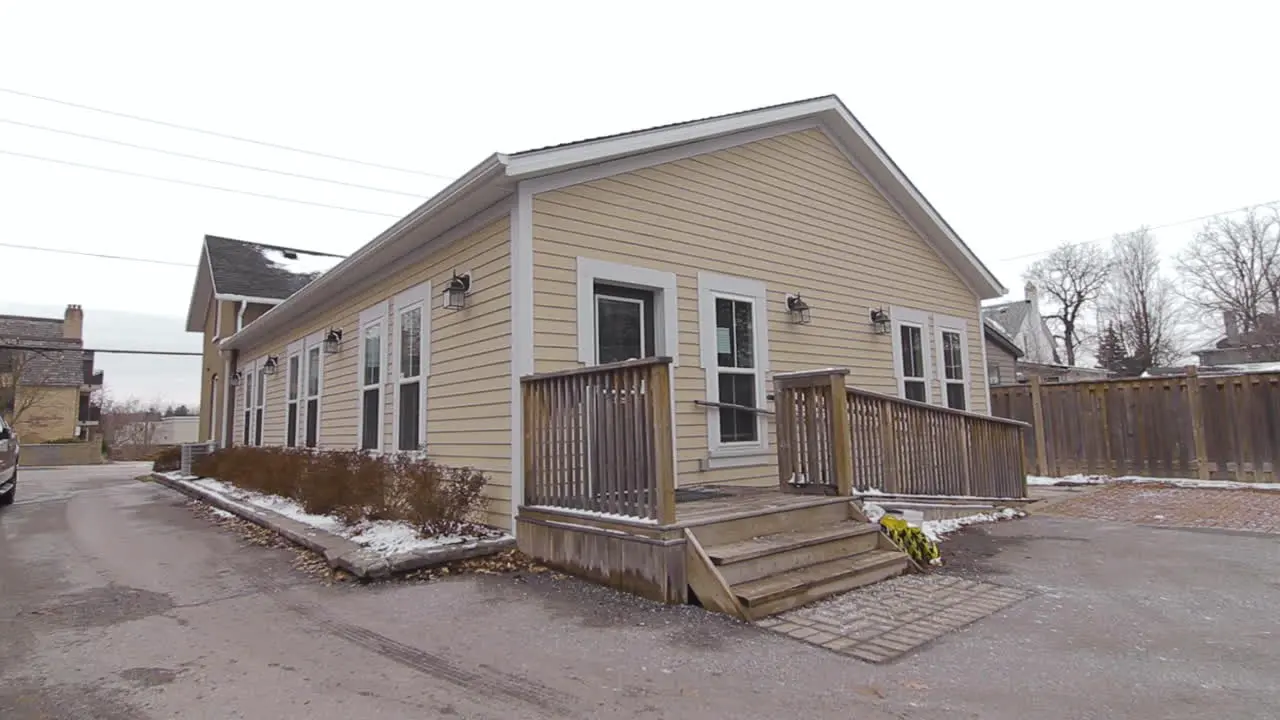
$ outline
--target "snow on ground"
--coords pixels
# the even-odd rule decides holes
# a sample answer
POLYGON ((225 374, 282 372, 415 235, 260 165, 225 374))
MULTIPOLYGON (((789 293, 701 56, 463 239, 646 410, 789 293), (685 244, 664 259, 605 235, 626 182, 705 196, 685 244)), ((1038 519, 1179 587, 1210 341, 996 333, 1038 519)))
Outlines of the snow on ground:
POLYGON ((1116 477, 1078 474, 1064 477, 1028 476, 1027 481, 1028 486, 1047 486, 1096 485, 1115 483, 1150 483, 1169 484, 1184 488, 1215 489, 1250 489, 1272 491, 1280 491, 1280 483, 1250 483, 1216 480, 1203 480, 1183 478, 1163 478, 1136 476, 1122 476, 1116 477))
POLYGON ((248 491, 211 478, 197 479, 186 477, 178 477, 206 491, 214 493, 239 504, 268 510, 323 531, 338 535, 376 552, 388 556, 410 551, 471 543, 504 537, 499 531, 487 536, 467 536, 447 535, 420 538, 415 529, 406 523, 391 521, 368 521, 349 526, 333 516, 308 514, 297 502, 287 498, 248 491))
POLYGON ((1011 508, 1004 508, 991 513, 982 513, 956 518, 926 521, 922 524, 921 529, 931 542, 939 542, 946 534, 954 532, 968 525, 1012 519, 1025 516, 1024 512, 1011 508))

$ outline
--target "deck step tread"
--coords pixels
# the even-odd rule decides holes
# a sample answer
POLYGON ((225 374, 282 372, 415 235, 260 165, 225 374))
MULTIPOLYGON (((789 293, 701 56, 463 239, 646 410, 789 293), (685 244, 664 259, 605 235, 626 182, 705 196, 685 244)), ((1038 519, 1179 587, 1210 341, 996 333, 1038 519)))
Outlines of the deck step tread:
POLYGON ((706 548, 707 556, 718 566, 742 562, 789 550, 818 545, 825 543, 878 532, 879 528, 877 524, 860 522, 851 520, 811 529, 789 531, 759 536, 744 540, 706 548))
POLYGON ((816 586, 829 583, 894 564, 907 565, 908 559, 904 553, 892 550, 875 550, 852 556, 803 567, 733 586, 731 591, 748 607, 765 603, 793 594, 799 593, 816 586))

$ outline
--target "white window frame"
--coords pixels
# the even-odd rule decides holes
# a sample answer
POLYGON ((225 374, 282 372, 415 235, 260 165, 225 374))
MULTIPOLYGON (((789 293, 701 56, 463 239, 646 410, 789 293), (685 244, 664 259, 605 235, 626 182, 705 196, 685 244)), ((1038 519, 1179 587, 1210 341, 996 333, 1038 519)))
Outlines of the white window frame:
POLYGON ((905 386, 906 379, 903 370, 903 353, 900 328, 905 325, 919 328, 922 346, 923 375, 919 379, 923 381, 925 388, 925 403, 933 403, 932 383, 933 375, 931 366, 933 362, 931 343, 930 319, 928 312, 895 306, 890 308, 891 330, 894 372, 897 384, 897 393, 900 398, 906 399, 905 386))
MULTIPOLYGON (((719 298, 751 303, 753 323, 753 356, 755 360, 756 398, 757 407, 764 408, 766 401, 766 381, 770 374, 769 355, 767 285, 762 281, 707 272, 698 272, 698 281, 700 364, 704 371, 707 402, 719 402, 719 368, 717 358, 715 301, 719 298)), ((753 442, 722 443, 720 439, 720 417, 718 408, 707 407, 707 428, 708 466, 713 467, 741 465, 767 461, 769 446, 768 426, 764 414, 756 414, 757 440, 753 442)))
POLYGON ((221 377, 220 373, 214 372, 211 378, 210 405, 210 423, 207 440, 214 441, 219 437, 217 429, 218 428, 219 406, 219 389, 221 377))
POLYGON ((284 361, 285 369, 285 386, 283 394, 284 402, 284 431, 285 435, 283 443, 286 447, 302 447, 305 443, 299 442, 299 438, 305 436, 305 432, 302 426, 303 414, 302 410, 304 389, 302 385, 304 373, 302 367, 303 357, 302 352, 304 343, 301 339, 287 345, 284 361), (294 413, 294 436, 290 439, 288 421, 290 405, 295 406, 294 413), (297 398, 289 398, 291 386, 296 382, 297 384, 297 398), (298 370, 296 379, 292 366, 295 358, 298 362, 298 370))
POLYGON ((679 366, 678 341, 677 286, 675 273, 578 256, 577 261, 577 312, 578 360, 586 366, 598 365, 595 287, 596 283, 628 287, 654 292, 654 335, 656 347, 652 349, 655 356, 671 357, 673 366, 679 366))
POLYGON ((255 365, 256 369, 254 377, 255 386, 254 397, 254 406, 252 416, 254 424, 253 446, 262 447, 266 445, 265 427, 266 421, 266 407, 267 383, 268 377, 265 371, 265 360, 260 359, 255 365), (261 410, 261 419, 257 416, 261 410))
POLYGON ((356 449, 363 449, 364 397, 367 390, 374 389, 378 390, 378 425, 376 446, 367 450, 374 453, 383 452, 384 444, 387 376, 390 363, 388 363, 388 325, 389 301, 384 301, 361 311, 358 324, 356 348, 357 356, 355 364, 357 395, 357 417, 355 443, 356 449), (377 326, 380 334, 379 356, 380 356, 378 384, 366 384, 364 380, 365 338, 368 329, 377 326))
POLYGON ((392 299, 393 317, 391 337, 392 372, 393 434, 391 452, 425 452, 427 440, 427 386, 430 373, 431 325, 432 304, 431 283, 426 282, 399 293, 392 299), (404 313, 416 308, 421 311, 420 360, 420 375, 413 378, 402 378, 401 373, 401 322, 404 313), (400 451, 400 388, 403 383, 418 381, 418 434, 416 451, 400 451))
POLYGON ((321 424, 324 390, 325 361, 326 353, 324 347, 325 331, 319 331, 303 339, 301 372, 302 378, 301 391, 300 419, 299 423, 302 437, 301 447, 306 447, 306 428, 309 421, 309 404, 312 399, 316 399, 316 438, 315 447, 319 449, 322 437, 321 424), (317 372, 317 393, 313 396, 309 394, 310 380, 309 356, 313 349, 318 353, 317 372))
POLYGON ((933 315, 933 333, 935 349, 936 370, 940 391, 939 405, 948 408, 947 389, 948 384, 962 384, 964 388, 965 405, 963 411, 972 412, 972 396, 970 391, 972 383, 968 341, 968 322, 962 318, 939 315, 933 315), (944 352, 943 334, 948 332, 959 335, 962 358, 962 381, 949 380, 945 377, 946 367, 944 352))

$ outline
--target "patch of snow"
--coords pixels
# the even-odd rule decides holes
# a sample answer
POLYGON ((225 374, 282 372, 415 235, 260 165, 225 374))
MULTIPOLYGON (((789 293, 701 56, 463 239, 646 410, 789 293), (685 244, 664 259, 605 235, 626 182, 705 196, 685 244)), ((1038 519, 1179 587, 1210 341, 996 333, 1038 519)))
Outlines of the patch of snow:
POLYGON ((864 502, 862 506, 863 511, 867 516, 870 522, 877 523, 881 520, 886 513, 885 509, 880 505, 876 503, 864 502))
POLYGON ((1011 508, 1004 508, 992 513, 981 513, 962 517, 927 521, 922 524, 921 529, 929 540, 933 542, 939 542, 946 534, 954 532, 968 525, 1011 519, 1025 516, 1024 512, 1011 508))
POLYGON ((172 471, 159 474, 165 477, 174 480, 187 480, 187 481, 196 479, 195 476, 185 474, 180 471, 172 471))
POLYGON ((220 518, 232 518, 236 516, 232 513, 217 507, 212 507, 214 508, 209 508, 214 516, 220 518))
POLYGON ((1280 483, 1254 483, 1218 480, 1205 480, 1182 478, 1166 478, 1135 476, 1120 476, 1116 477, 1078 474, 1062 477, 1027 476, 1028 486, 1052 486, 1097 485, 1116 483, 1155 484, 1169 484, 1183 488, 1216 489, 1232 490, 1247 489, 1270 491, 1280 491, 1280 483))
POLYGON ((267 261, 277 268, 296 275, 313 275, 326 272, 342 261, 343 257, 315 254, 304 251, 287 251, 292 257, 287 257, 284 250, 264 247, 259 249, 267 261))
POLYGON ((877 488, 869 488, 865 490, 860 490, 856 492, 861 495, 884 495, 885 493, 881 490, 877 488))
POLYGON ((636 516, 611 513, 582 509, 546 506, 536 506, 529 506, 533 509, 542 509, 551 510, 559 514, 565 514, 596 518, 625 521, 634 523, 657 524, 658 520, 651 518, 644 518, 636 516))

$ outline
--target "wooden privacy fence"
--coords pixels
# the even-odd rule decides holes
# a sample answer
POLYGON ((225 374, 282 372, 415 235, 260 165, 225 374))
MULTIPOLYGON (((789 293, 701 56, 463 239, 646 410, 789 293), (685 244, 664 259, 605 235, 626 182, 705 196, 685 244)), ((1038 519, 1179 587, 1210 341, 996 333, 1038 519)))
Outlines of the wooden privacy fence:
POLYGON ((1030 423, 1035 431, 1025 434, 1025 453, 1038 474, 1056 476, 1076 474, 1131 475, 1276 482, 1276 449, 1280 442, 1280 373, 1200 376, 1193 366, 1182 376, 1043 384, 1036 377, 1027 385, 992 387, 992 406, 994 414, 1030 423))
POLYGON ((522 377, 525 504, 601 513, 669 524, 675 522, 674 479, 669 358, 651 358, 522 377))
POLYGON ((1026 497, 1025 468, 1022 448, 1024 423, 919 403, 845 386, 846 369, 774 375, 780 483, 783 489, 813 490, 837 494, 873 490, 896 494, 943 495, 1017 498, 1026 497))

